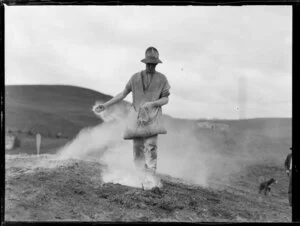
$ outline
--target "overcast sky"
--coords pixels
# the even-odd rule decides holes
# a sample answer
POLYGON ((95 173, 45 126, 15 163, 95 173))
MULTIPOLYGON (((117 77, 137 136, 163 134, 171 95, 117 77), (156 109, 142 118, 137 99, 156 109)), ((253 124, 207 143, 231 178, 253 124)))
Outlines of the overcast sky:
MULTIPOLYGON (((164 113, 181 118, 215 118, 230 119, 262 117, 292 117, 292 6, 215 6, 211 7, 197 6, 156 6, 25 6, 5 7, 5 84, 66 84, 89 88, 112 96, 121 92, 132 74, 144 69, 145 65, 139 61, 144 58, 146 47, 153 46, 157 48, 163 63, 157 66, 157 70, 166 75, 171 86, 171 92, 169 104, 163 107, 164 113)), ((125 100, 131 101, 131 93, 125 100)))

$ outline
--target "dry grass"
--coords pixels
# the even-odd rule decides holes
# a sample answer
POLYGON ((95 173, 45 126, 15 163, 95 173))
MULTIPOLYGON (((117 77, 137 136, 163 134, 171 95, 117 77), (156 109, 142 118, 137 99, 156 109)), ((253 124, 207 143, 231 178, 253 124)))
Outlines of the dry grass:
POLYGON ((6 157, 6 168, 5 219, 9 221, 61 221, 65 220, 86 221, 170 221, 193 222, 236 222, 240 221, 249 222, 287 222, 291 220, 290 211, 284 190, 286 182, 277 165, 275 172, 280 179, 281 183, 268 197, 258 196, 255 178, 260 172, 267 173, 273 171, 275 166, 254 165, 232 178, 228 185, 204 188, 196 185, 186 184, 180 180, 171 179, 167 176, 161 175, 163 187, 160 191, 144 191, 138 188, 109 183, 104 185, 101 180, 101 176, 104 166, 99 163, 74 160, 57 160, 51 155, 43 155, 39 157, 27 155, 17 156, 6 157))

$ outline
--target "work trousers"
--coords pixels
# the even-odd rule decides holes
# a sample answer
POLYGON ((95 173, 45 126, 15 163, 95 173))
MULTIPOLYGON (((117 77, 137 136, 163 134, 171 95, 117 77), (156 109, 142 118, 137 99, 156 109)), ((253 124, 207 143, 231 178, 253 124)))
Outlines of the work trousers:
POLYGON ((157 140, 158 136, 154 134, 154 136, 142 138, 137 138, 133 139, 134 164, 138 170, 150 172, 154 174, 156 172, 157 164, 157 140))

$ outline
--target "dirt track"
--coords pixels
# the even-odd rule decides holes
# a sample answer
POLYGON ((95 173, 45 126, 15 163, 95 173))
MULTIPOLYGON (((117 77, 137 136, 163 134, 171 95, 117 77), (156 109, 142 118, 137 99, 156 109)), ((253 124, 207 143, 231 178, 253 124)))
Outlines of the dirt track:
POLYGON ((35 156, 26 155, 6 156, 5 218, 6 221, 144 221, 214 222, 218 221, 225 222, 234 222, 238 221, 247 222, 263 222, 267 221, 278 222, 291 222, 291 209, 288 205, 286 190, 287 180, 280 166, 272 165, 267 166, 255 165, 246 169, 238 175, 234 175, 228 184, 219 181, 211 181, 211 187, 207 188, 191 184, 187 184, 180 180, 165 175, 161 175, 163 186, 162 190, 144 191, 140 189, 117 184, 102 184, 101 175, 105 166, 100 163, 76 160, 58 160, 52 159, 51 155, 42 155, 39 159, 35 156), (267 176, 269 172, 275 173, 280 183, 274 187, 270 196, 261 196, 257 194, 257 176, 263 172, 267 176))

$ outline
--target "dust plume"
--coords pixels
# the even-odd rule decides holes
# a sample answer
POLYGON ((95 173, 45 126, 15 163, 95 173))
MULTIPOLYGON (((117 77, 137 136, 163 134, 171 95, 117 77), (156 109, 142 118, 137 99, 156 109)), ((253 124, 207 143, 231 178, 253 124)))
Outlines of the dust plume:
MULTIPOLYGON (((176 119, 172 119, 172 121, 166 124, 168 135, 160 135, 158 139, 158 159, 157 172, 161 174, 165 174, 198 184, 204 186, 209 186, 209 179, 213 177, 219 179, 226 180, 231 173, 238 172, 243 164, 241 156, 235 155, 228 155, 222 154, 222 140, 213 134, 199 134, 196 129, 193 123, 188 124, 181 126, 179 130, 172 125, 176 123, 176 119)), ((133 159, 132 140, 123 140, 123 134, 127 118, 124 114, 123 106, 116 105, 100 114, 94 113, 106 121, 98 126, 82 129, 75 139, 67 144, 60 150, 58 155, 60 159, 67 159, 72 158, 77 159, 99 161, 108 166, 102 175, 103 182, 107 183, 109 182, 122 184, 135 187, 141 187, 141 174, 135 170, 133 159)))
POLYGON ((158 156, 158 168, 160 172, 176 177, 204 186, 209 186, 209 180, 213 178, 217 180, 221 179, 226 182, 230 174, 239 172, 243 163, 238 155, 226 155, 223 149, 222 140, 213 133, 198 133, 197 129, 191 125, 187 124, 186 127, 181 127, 180 131, 168 127, 168 135, 159 137, 159 144, 160 148, 158 156))
MULTIPOLYGON (((116 183, 136 187, 141 187, 140 178, 141 178, 141 174, 135 170, 133 162, 132 145, 132 141, 125 141, 123 138, 123 133, 125 126, 126 118, 124 109, 119 105, 115 105, 102 112, 98 113, 94 113, 103 120, 105 122, 96 126, 82 129, 74 139, 59 150, 58 153, 59 159, 76 159, 94 161, 99 161, 107 166, 102 175, 102 179, 104 183, 116 183)), ((96 109, 94 105, 93 110, 96 109)))
POLYGON ((113 147, 122 143, 122 136, 119 132, 122 127, 122 125, 116 122, 109 122, 111 123, 106 123, 92 127, 85 128, 81 130, 78 134, 72 141, 68 143, 58 151, 58 154, 61 159, 66 159, 70 158, 86 160, 90 159, 99 160, 104 153, 109 149, 112 149, 113 147))

